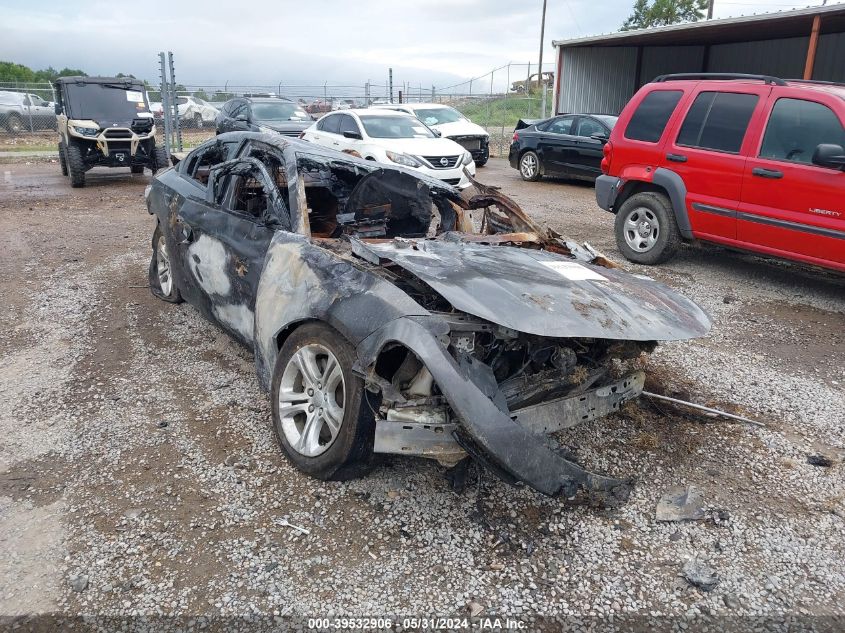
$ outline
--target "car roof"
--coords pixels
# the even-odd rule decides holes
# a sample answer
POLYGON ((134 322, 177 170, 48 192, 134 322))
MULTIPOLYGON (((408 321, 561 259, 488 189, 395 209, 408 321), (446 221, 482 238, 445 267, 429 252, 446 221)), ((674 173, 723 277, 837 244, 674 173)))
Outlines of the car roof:
POLYGON ((66 76, 57 78, 54 82, 56 84, 73 84, 77 83, 124 84, 134 86, 144 86, 142 80, 129 77, 108 77, 96 76, 92 77, 86 76, 66 76))
MULTIPOLYGON (((403 117, 410 117, 411 115, 406 112, 386 107, 377 106, 356 110, 355 113, 359 115, 376 114, 381 115, 403 117)), ((342 111, 345 113, 352 113, 347 111, 342 111)))
POLYGON ((268 103, 279 102, 294 103, 291 99, 283 97, 240 97, 254 103, 268 103))
MULTIPOLYGON (((729 78, 693 78, 650 82, 650 86, 662 85, 679 87, 704 85, 716 88, 727 85, 738 85, 759 86, 764 79, 762 75, 760 78, 745 77, 729 78)), ((833 95, 845 99, 845 84, 840 83, 799 79, 790 79, 782 80, 777 78, 767 77, 764 82, 778 88, 787 87, 804 89, 833 95)))

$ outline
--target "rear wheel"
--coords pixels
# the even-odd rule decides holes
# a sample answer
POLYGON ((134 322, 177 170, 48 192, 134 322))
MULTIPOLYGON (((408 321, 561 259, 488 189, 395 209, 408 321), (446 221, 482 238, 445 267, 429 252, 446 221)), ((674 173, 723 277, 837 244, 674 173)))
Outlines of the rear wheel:
POLYGON ((182 303, 182 298, 173 276, 171 258, 164 235, 161 230, 160 226, 156 226, 152 241, 153 252, 149 269, 149 283, 153 294, 166 301, 173 303, 182 303))
POLYGON ((535 181, 539 180, 541 176, 540 161, 538 155, 533 151, 527 151, 522 156, 519 163, 520 173, 523 179, 527 181, 535 181))
POLYGON ((677 251, 682 241, 670 200, 665 195, 655 192, 644 192, 632 196, 624 203, 616 214, 615 225, 615 235, 618 247, 624 256, 632 262, 647 265, 656 265, 669 260, 677 251))
POLYGON ((322 480, 343 480, 361 475, 372 452, 375 429, 374 409, 378 409, 378 403, 368 403, 363 380, 351 371, 355 356, 353 347, 336 331, 323 323, 308 323, 295 330, 285 342, 277 357, 271 389, 274 428, 278 441, 290 460, 305 473, 322 480))
POLYGON ((199 113, 195 113, 193 117, 193 127, 198 129, 203 127, 203 122, 202 115, 199 113))
POLYGON ((58 145, 59 157, 61 172, 63 176, 68 176, 68 169, 65 154, 65 150, 64 143, 60 141, 58 145))
POLYGON ((23 127, 23 123, 21 117, 13 113, 8 116, 6 124, 8 130, 12 133, 18 133, 22 131, 23 127))
POLYGON ((85 183, 85 166, 81 150, 74 142, 70 142, 65 148, 66 164, 72 187, 77 188, 84 187, 85 183))

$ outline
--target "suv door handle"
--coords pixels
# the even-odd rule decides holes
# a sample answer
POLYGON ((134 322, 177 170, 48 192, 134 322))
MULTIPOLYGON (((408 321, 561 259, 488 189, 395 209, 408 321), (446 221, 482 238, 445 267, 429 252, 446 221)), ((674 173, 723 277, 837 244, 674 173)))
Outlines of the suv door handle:
POLYGON ((666 155, 666 159, 673 162, 677 162, 682 163, 687 162, 687 156, 679 154, 670 153, 666 155))
POLYGON ((778 170, 774 170, 758 167, 752 169, 752 174, 760 177, 772 179, 779 179, 783 177, 783 172, 778 170))

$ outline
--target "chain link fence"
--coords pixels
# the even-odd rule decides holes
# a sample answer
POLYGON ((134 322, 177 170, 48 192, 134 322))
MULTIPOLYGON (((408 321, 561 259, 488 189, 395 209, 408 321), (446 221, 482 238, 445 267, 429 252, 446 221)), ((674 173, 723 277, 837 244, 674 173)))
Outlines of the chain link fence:
MULTIPOLYGON (((403 82, 344 84, 335 83, 254 85, 235 82, 211 85, 184 83, 175 86, 180 132, 185 150, 196 146, 214 135, 216 114, 227 100, 237 96, 284 97, 297 102, 315 119, 329 111, 391 103, 435 102, 454 107, 472 121, 485 128, 490 135, 490 150, 492 156, 506 156, 514 128, 519 120, 542 118, 545 91, 545 115, 551 116, 553 81, 551 66, 545 67, 541 82, 534 64, 509 64, 460 83, 441 87, 403 82)), ((0 150, 55 151, 57 141, 54 88, 48 83, 0 83, 0 150)), ((147 94, 157 125, 163 124, 160 86, 148 84, 147 94)))

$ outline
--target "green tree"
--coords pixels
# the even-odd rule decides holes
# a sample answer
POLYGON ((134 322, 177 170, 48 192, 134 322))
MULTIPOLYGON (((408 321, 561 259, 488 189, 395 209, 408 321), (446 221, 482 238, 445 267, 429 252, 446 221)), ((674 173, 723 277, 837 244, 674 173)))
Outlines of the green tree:
POLYGON ((0 61, 0 81, 5 82, 30 82, 35 81, 35 74, 29 67, 12 62, 0 61))
POLYGON ((636 0, 633 8, 633 12, 623 24, 620 30, 624 31, 669 25, 684 22, 695 22, 703 18, 708 5, 708 0, 654 0, 650 5, 648 0, 636 0))

